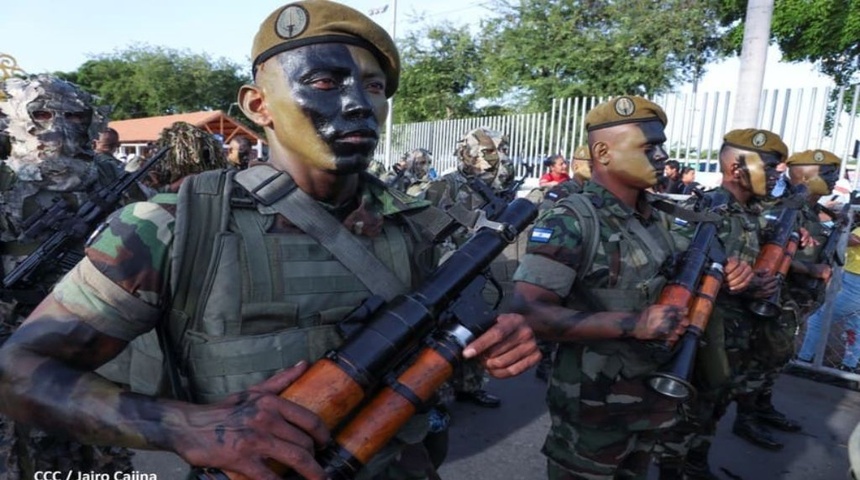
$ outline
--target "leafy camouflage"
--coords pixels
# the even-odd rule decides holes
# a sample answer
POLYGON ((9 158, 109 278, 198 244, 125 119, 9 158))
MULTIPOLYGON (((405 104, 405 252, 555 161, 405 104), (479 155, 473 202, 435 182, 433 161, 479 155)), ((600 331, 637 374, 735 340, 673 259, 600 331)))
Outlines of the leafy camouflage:
MULTIPOLYGON (((0 105, 0 112, 8 116, 4 124, 12 145, 8 158, 0 163, 0 239, 6 244, 1 255, 3 271, 9 272, 53 232, 48 230, 36 238, 22 238, 23 222, 61 199, 68 202, 70 212, 74 212, 95 189, 105 187, 117 178, 120 172, 115 165, 94 158, 91 141, 104 126, 106 110, 94 107, 92 97, 75 85, 47 74, 25 79, 10 79, 1 85, 8 96, 0 105), (80 116, 84 121, 79 123, 66 121, 73 116, 80 116), (31 118, 31 110, 40 112, 40 118, 31 118)), ((84 445, 12 422, 0 415, 0 478, 7 480, 32 479, 35 471, 96 472, 109 474, 132 471, 132 452, 125 448, 99 447, 84 445)), ((23 322, 40 298, 41 293, 49 290, 63 272, 50 270, 43 273, 33 288, 25 290, 6 290, 0 305, 0 344, 23 322)), ((84 244, 70 246, 79 253, 83 253, 84 244)))
POLYGON ((390 187, 413 196, 418 196, 428 187, 431 180, 430 175, 430 169, 432 165, 432 155, 428 150, 419 148, 402 155, 399 170, 387 179, 386 182, 390 187))

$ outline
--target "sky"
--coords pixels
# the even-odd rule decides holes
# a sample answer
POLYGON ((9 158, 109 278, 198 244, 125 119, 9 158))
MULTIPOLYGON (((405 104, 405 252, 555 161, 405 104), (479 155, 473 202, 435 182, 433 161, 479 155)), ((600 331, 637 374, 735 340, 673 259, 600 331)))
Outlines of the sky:
MULTIPOLYGON (((161 46, 207 54, 214 58, 224 57, 242 65, 248 65, 251 42, 259 25, 267 15, 283 4, 284 0, 148 0, 134 2, 99 0, 4 0, 0 20, 0 52, 15 57, 20 68, 29 73, 72 71, 94 55, 108 53, 138 44, 161 46)), ((487 0, 397 0, 395 21, 393 0, 347 0, 343 2, 365 13, 388 5, 388 10, 372 17, 391 33, 392 26, 396 37, 425 24, 449 21, 456 25, 477 25, 481 17, 487 15, 487 0)), ((794 88, 830 85, 830 80, 814 71, 813 65, 780 63, 778 48, 770 47, 763 88, 794 88)), ((699 88, 701 92, 730 89, 737 81, 739 63, 736 58, 711 65, 699 88)), ((692 86, 686 85, 677 90, 689 91, 692 86)))

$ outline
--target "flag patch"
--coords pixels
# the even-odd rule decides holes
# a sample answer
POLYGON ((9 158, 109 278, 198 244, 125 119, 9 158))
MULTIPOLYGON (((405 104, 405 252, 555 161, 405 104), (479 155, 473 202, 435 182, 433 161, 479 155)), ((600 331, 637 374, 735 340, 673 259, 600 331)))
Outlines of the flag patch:
POLYGON ((530 236, 529 240, 533 242, 544 243, 548 243, 552 235, 553 231, 552 229, 540 228, 534 228, 530 236))
POLYGON ((682 227, 687 227, 689 224, 689 222, 683 219, 676 217, 675 217, 674 221, 675 225, 682 227))

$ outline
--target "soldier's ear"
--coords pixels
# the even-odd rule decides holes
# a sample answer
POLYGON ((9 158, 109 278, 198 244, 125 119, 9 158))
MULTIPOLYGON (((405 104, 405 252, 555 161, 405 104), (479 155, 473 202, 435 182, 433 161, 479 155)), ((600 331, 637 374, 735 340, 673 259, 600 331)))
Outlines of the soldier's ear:
POLYGON ((262 127, 271 127, 272 123, 272 119, 265 100, 265 95, 261 88, 255 85, 243 85, 240 89, 238 95, 238 104, 243 113, 256 124, 262 127))
POLYGON ((608 145, 604 142, 598 141, 593 143, 591 147, 592 159, 604 165, 608 165, 610 158, 608 145))

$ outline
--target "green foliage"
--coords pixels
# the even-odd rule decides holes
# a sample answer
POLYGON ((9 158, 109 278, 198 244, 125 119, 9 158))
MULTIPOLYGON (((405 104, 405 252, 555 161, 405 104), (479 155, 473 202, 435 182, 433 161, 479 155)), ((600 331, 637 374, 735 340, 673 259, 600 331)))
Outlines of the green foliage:
POLYGON ((122 51, 97 56, 86 62, 76 71, 64 75, 67 79, 73 80, 83 88, 101 98, 102 102, 115 106, 111 118, 115 120, 172 114, 206 110, 228 110, 231 103, 235 102, 239 87, 250 80, 246 74, 240 73, 240 67, 225 59, 212 60, 209 56, 161 47, 135 46, 122 51))
POLYGON ((552 98, 576 96, 601 96, 625 94, 658 94, 669 90, 678 83, 699 78, 707 64, 715 58, 720 35, 717 0, 617 0, 612 2, 592 0, 522 0, 516 3, 496 0, 493 9, 501 14, 482 22, 482 47, 486 64, 486 74, 482 81, 483 92, 489 96, 504 96, 519 87, 529 106, 547 110, 552 98))
POLYGON ((401 42, 400 49, 403 66, 398 93, 395 98, 394 119, 397 123, 422 121, 473 116, 476 112, 475 102, 476 98, 475 82, 481 63, 477 45, 466 27, 453 27, 449 23, 429 27, 419 32, 412 32, 401 42))
MULTIPOLYGON (((775 0, 771 29, 771 36, 779 46, 783 56, 787 61, 798 62, 807 61, 815 63, 820 72, 832 78, 838 86, 848 86, 857 81, 851 78, 860 70, 858 62, 860 55, 860 0, 775 0)), ((728 45, 728 49, 738 54, 742 44, 745 12, 747 5, 746 0, 723 0, 721 19, 724 25, 731 27, 728 45)))

